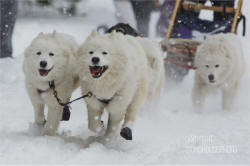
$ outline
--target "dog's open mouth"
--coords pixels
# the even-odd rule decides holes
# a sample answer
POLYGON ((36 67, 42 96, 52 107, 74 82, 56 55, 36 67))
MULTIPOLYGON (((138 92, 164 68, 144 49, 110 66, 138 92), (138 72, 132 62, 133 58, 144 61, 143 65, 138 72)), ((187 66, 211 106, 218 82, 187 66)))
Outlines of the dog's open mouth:
POLYGON ((108 69, 108 66, 89 66, 90 70, 90 72, 93 78, 97 78, 101 77, 104 72, 108 69))
POLYGON ((48 69, 39 69, 40 76, 47 76, 49 72, 54 68, 52 67, 53 68, 46 70, 48 69))

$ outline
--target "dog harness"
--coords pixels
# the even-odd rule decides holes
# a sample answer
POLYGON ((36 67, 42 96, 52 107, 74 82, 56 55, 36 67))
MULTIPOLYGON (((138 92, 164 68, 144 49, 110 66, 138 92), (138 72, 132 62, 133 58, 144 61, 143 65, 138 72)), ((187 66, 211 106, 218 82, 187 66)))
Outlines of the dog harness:
POLYGON ((112 98, 110 99, 98 99, 97 97, 98 101, 99 101, 104 104, 108 105, 110 102, 111 100, 112 102, 112 98))
POLYGON ((52 89, 53 91, 54 96, 56 99, 59 105, 60 105, 64 108, 63 109, 62 121, 68 121, 70 119, 70 115, 71 113, 69 109, 69 105, 74 102, 83 98, 90 97, 93 95, 91 94, 93 93, 89 92, 86 94, 80 97, 68 102, 64 103, 63 103, 59 97, 58 98, 57 92, 55 88, 55 86, 54 79, 53 81, 49 81, 49 88, 50 86, 49 90, 52 89))
POLYGON ((41 95, 43 93, 45 93, 49 91, 51 89, 49 88, 46 90, 37 89, 38 94, 41 95))
POLYGON ((115 95, 109 99, 101 99, 97 97, 97 96, 93 94, 94 97, 100 102, 107 105, 111 102, 115 95))

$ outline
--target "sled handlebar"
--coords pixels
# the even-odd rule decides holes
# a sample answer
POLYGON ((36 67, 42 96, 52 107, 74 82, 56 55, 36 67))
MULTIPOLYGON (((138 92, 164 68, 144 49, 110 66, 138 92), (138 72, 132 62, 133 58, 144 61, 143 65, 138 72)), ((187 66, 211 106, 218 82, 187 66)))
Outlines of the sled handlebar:
POLYGON ((189 2, 184 2, 183 1, 182 6, 184 10, 189 10, 197 12, 200 12, 200 10, 211 10, 215 12, 229 13, 232 14, 236 12, 236 11, 237 10, 232 7, 227 7, 223 8, 225 7, 213 6, 207 6, 199 3, 189 2))

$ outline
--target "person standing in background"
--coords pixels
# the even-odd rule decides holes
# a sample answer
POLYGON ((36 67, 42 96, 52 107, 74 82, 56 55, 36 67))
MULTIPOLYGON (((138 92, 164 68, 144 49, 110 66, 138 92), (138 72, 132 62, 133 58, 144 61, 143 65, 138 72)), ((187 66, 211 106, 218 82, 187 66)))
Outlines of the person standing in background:
POLYGON ((155 9, 155 5, 157 1, 158 0, 114 0, 114 3, 116 10, 117 15, 119 22, 126 23, 130 24, 130 26, 136 29, 137 29, 138 33, 139 33, 147 37, 148 37, 149 33, 149 25, 151 12, 155 9))
MULTIPOLYGON (((176 1, 177 0, 165 0, 162 5, 160 11, 160 17, 157 23, 157 28, 156 26, 157 31, 157 35, 160 37, 165 37, 166 33, 167 33, 168 27, 170 23, 171 18, 174 8, 176 1)), ((234 7, 235 1, 236 0, 210 0, 212 5, 212 6, 227 7, 234 7)), ((230 22, 230 18, 233 18, 233 14, 227 14, 219 12, 214 12, 214 22, 218 21, 222 21, 229 20, 230 22)), ((193 12, 185 11, 182 13, 186 13, 186 15, 190 15, 197 18, 198 21, 199 17, 199 12, 193 12)), ((204 4, 209 0, 189 0, 187 1, 203 4, 204 4)), ((228 27, 225 31, 225 32, 229 32, 231 28, 232 27, 228 27)))
POLYGON ((12 36, 15 23, 17 15, 17 1, 15 0, 0 0, 0 11, 1 9, 0 18, 0 29, 1 33, 0 48, 0 58, 12 57, 12 51, 13 53, 12 46, 12 36))
POLYGON ((150 36, 149 35, 149 25, 151 13, 155 8, 155 0, 131 0, 131 2, 135 15, 137 23, 137 29, 139 33, 144 35, 146 37, 150 36))
POLYGON ((131 0, 114 0, 114 4, 116 11, 116 15, 119 21, 120 22, 128 24, 132 27, 136 29, 137 26, 135 17, 132 5, 130 1, 131 0))
POLYGON ((164 37, 166 33, 171 19, 175 4, 176 1, 174 0, 165 0, 161 6, 160 9, 160 16, 156 26, 157 36, 160 37, 164 37))

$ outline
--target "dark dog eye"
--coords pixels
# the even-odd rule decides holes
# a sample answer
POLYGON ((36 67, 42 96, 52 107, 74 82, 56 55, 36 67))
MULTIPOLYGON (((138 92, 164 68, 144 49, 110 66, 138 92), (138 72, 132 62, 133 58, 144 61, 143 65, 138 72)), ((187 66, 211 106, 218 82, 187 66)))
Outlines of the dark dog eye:
POLYGON ((41 55, 41 52, 40 51, 35 54, 40 55, 41 55))
POLYGON ((215 65, 216 68, 220 67, 218 66, 220 65, 215 65))
POLYGON ((206 68, 209 68, 209 65, 206 65, 206 68))
POLYGON ((91 51, 90 50, 89 54, 93 54, 95 52, 91 51))
POLYGON ((49 53, 49 56, 54 56, 54 53, 49 53))
POLYGON ((107 55, 107 52, 103 51, 102 53, 103 55, 107 55))

